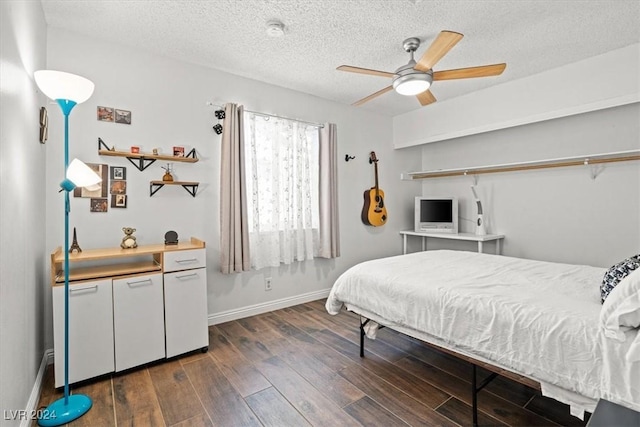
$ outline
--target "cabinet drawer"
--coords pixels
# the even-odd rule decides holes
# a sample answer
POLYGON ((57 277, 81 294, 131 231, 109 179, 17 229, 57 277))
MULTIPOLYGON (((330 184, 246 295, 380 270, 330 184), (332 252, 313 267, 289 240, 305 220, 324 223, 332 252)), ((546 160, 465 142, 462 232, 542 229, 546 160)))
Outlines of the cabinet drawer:
POLYGON ((193 250, 169 251, 164 253, 164 273, 169 272, 206 267, 206 260, 205 249, 191 249, 193 250))

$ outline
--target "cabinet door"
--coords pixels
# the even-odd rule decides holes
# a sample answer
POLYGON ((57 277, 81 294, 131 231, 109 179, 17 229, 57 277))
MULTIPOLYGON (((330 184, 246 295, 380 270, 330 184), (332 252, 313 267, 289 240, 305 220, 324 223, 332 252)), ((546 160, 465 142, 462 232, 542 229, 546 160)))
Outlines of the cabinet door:
MULTIPOLYGON (((114 371, 114 346, 112 300, 112 286, 111 279, 70 284, 69 289, 69 382, 72 383, 114 371)), ((55 387, 64 386, 65 322, 64 318, 65 308, 65 289, 63 285, 53 286, 52 299, 53 304, 54 338, 55 379, 55 387)))
POLYGON ((164 274, 165 302, 166 350, 168 358, 170 357, 208 346, 208 323, 206 277, 206 268, 202 268, 164 274))
POLYGON ((163 295, 162 274, 157 274, 133 276, 113 280, 114 327, 115 349, 115 370, 120 371, 165 357, 163 295))

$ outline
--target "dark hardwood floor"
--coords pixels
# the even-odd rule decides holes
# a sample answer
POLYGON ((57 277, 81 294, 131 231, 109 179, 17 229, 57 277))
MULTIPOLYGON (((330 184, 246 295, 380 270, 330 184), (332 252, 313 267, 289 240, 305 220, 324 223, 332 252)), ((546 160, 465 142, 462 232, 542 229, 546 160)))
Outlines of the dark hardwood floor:
MULTIPOLYGON (((91 380, 72 386, 72 392, 88 394, 93 400, 93 408, 84 416, 73 422, 72 426, 310 426, 466 426, 471 425, 470 364, 447 354, 435 350, 413 339, 386 329, 380 330, 377 341, 367 340, 365 358, 359 358, 359 340, 358 317, 351 313, 329 316, 324 309, 324 301, 320 300, 273 312, 209 327, 210 346, 207 353, 195 352, 128 371, 91 380)), ((584 422, 570 415, 567 406, 541 396, 539 392, 509 380, 499 377, 479 393, 479 424, 485 426, 585 426, 584 422)), ((38 407, 45 406, 62 395, 53 386, 53 368, 49 366, 38 407)))

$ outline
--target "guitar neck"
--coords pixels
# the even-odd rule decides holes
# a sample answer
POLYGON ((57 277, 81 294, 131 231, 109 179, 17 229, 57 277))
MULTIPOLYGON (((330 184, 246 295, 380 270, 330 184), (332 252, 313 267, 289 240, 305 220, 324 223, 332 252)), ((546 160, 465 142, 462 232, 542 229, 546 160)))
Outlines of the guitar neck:
POLYGON ((379 187, 378 182, 378 175, 377 162, 374 162, 375 178, 375 184, 376 196, 378 196, 378 191, 379 187))

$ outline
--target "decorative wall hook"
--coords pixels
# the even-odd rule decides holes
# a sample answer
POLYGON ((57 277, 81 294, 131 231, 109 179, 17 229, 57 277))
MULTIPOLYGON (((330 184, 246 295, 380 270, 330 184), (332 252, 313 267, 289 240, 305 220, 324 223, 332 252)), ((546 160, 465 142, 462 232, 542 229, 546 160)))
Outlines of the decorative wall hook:
POLYGON ((355 156, 349 156, 347 153, 345 156, 345 162, 348 162, 350 160, 355 159, 355 156))

